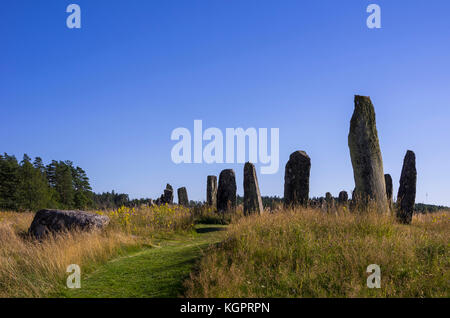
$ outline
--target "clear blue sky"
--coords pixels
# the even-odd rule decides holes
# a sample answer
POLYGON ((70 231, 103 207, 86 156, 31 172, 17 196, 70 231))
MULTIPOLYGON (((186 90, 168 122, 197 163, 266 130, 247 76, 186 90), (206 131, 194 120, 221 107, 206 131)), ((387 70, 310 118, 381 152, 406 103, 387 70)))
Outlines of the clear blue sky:
POLYGON ((202 119, 204 127, 233 128, 237 127, 280 128, 280 171, 273 175, 258 175, 262 195, 283 195, 284 166, 291 152, 304 149, 312 159, 310 196, 319 196, 328 191, 336 196, 340 190, 350 191, 355 187, 347 140, 354 94, 369 95, 374 102, 385 172, 392 174, 396 196, 403 158, 408 148, 416 152, 418 173, 417 202, 433 203, 450 205, 450 4, 449 0, 411 1, 319 0, 315 1, 285 0, 170 0, 107 0, 3 0, 0 7, 0 104, 1 110, 0 151, 16 155, 20 159, 24 153, 45 159, 70 160, 86 169, 95 192, 115 190, 136 197, 158 197, 168 181, 175 187, 187 186, 190 199, 205 200, 207 174, 219 174, 221 169, 234 168, 237 174, 238 193, 243 194, 242 165, 174 165, 169 154, 175 142, 170 140, 171 131, 179 126, 193 129, 193 119, 202 119), (79 4, 82 10, 82 30, 71 30, 66 27, 66 6, 71 3, 79 4), (382 11, 382 30, 371 30, 366 27, 366 7, 371 3, 380 4, 382 11))

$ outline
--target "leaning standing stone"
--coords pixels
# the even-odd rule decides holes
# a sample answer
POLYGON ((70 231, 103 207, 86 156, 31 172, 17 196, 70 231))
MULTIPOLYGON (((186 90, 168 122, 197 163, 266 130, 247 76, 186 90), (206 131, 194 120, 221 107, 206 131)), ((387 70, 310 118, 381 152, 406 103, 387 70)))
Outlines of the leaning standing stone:
POLYGON ((309 195, 309 182, 311 163, 309 156, 303 151, 296 151, 290 155, 289 160, 286 165, 285 170, 284 199, 284 203, 286 207, 290 207, 298 205, 307 206, 309 195))
POLYGON ((392 178, 390 174, 385 174, 386 193, 389 207, 392 212, 393 209, 393 185, 392 178))
POLYGON ((211 206, 215 207, 217 203, 217 177, 212 175, 211 175, 207 177, 207 203, 210 207, 211 206))
POLYGON ((86 231, 103 228, 109 223, 109 219, 107 216, 90 213, 82 211, 51 210, 45 209, 37 212, 28 231, 33 237, 40 239, 52 233, 56 233, 76 229, 86 231))
POLYGON ((370 201, 374 201, 379 211, 383 212, 387 212, 388 208, 385 184, 382 157, 377 132, 374 107, 369 97, 359 96, 355 96, 355 109, 351 120, 348 141, 353 168, 355 184, 355 197, 362 201, 362 205, 367 205, 370 201))
POLYGON ((407 224, 411 224, 414 209, 416 192, 417 173, 416 168, 416 162, 415 155, 413 151, 408 150, 405 156, 402 169, 400 181, 400 185, 397 197, 397 208, 398 206, 397 216, 400 222, 407 224))
POLYGON ((263 206, 261 197, 257 178, 256 171, 254 164, 247 162, 244 167, 244 215, 248 215, 254 213, 261 214, 263 211, 263 206))
POLYGON ((217 196, 217 210, 220 212, 231 212, 235 210, 236 206, 236 189, 237 191, 235 174, 234 170, 230 169, 226 169, 221 172, 219 176, 219 182, 217 196))
POLYGON ((188 196, 187 191, 188 190, 184 187, 180 187, 182 188, 178 188, 177 192, 178 196, 178 204, 187 207, 189 204, 188 196))

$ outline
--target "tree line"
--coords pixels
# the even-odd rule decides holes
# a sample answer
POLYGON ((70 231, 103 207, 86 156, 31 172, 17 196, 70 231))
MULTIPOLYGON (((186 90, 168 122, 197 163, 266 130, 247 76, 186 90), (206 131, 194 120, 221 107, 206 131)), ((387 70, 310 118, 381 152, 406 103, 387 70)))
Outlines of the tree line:
POLYGON ((33 161, 26 153, 23 157, 22 161, 18 161, 15 156, 4 153, 0 158, 0 210, 27 211, 36 211, 43 208, 60 209, 113 209, 123 206, 137 206, 148 203, 150 199, 138 199, 130 200, 128 194, 117 193, 113 191, 99 194, 93 193, 87 174, 80 166, 74 166, 73 161, 59 161, 53 160, 45 166, 41 157, 36 157, 33 161))
POLYGON ((48 165, 44 165, 43 161, 40 157, 36 157, 33 161, 27 154, 24 155, 22 161, 18 161, 15 156, 4 153, 0 158, 0 209, 22 211, 29 210, 33 211, 43 208, 82 209, 93 205, 93 193, 86 172, 80 167, 76 166, 70 161, 59 161, 53 160, 48 165))

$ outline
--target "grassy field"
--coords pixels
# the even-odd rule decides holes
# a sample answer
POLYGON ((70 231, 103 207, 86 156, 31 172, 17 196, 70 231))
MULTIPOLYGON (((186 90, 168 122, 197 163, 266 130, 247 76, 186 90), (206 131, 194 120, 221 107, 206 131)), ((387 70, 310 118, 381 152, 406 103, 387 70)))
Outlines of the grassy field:
POLYGON ((112 211, 92 211, 110 216, 111 222, 106 231, 87 233, 62 233, 38 243, 25 234, 34 215, 30 213, 0 212, 0 297, 279 297, 450 297, 450 214, 442 213, 415 216, 412 225, 400 225, 390 216, 373 213, 352 214, 342 209, 337 215, 310 209, 288 210, 278 209, 274 213, 242 218, 240 209, 236 216, 223 217, 206 208, 186 209, 175 205, 136 209, 122 208, 112 211), (70 290, 65 287, 67 276, 66 269, 69 264, 79 264, 82 270, 82 289, 70 290), (378 264, 381 268, 381 289, 369 289, 366 285, 367 276, 366 269, 369 264, 378 264))
POLYGON ((198 269, 185 284, 187 297, 450 297, 450 215, 446 213, 415 216, 412 225, 400 225, 392 217, 375 213, 351 214, 343 211, 338 215, 326 214, 316 210, 304 210, 284 211, 241 219, 229 227, 225 241, 202 259, 198 269), (366 282, 369 275, 365 272, 369 264, 378 264, 381 269, 381 289, 369 289, 366 282))
POLYGON ((210 246, 219 242, 222 238, 225 227, 221 225, 199 225, 195 227, 196 231, 186 235, 178 235, 169 240, 162 240, 153 248, 148 248, 111 261, 83 279, 81 289, 66 289, 57 297, 78 297, 85 298, 100 297, 104 298, 127 297, 138 298, 151 297, 180 297, 183 292, 183 281, 188 278, 196 262, 210 246))
POLYGON ((47 297, 62 294, 65 288, 67 276, 66 270, 68 265, 75 264, 80 266, 83 274, 88 274, 97 269, 112 259, 132 254, 153 247, 159 240, 170 239, 176 235, 187 235, 194 230, 194 219, 189 210, 181 207, 162 206, 160 207, 136 209, 122 208, 112 211, 98 211, 94 213, 106 214, 110 217, 111 221, 106 231, 87 233, 62 233, 46 239, 41 242, 31 239, 26 232, 34 216, 34 213, 22 213, 0 212, 0 297, 47 297))

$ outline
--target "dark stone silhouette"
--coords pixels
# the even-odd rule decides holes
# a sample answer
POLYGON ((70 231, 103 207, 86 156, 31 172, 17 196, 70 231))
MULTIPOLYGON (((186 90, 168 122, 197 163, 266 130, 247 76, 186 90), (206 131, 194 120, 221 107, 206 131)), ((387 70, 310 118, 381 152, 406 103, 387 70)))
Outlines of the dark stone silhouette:
POLYGON ((284 199, 284 203, 286 207, 290 207, 300 205, 307 207, 309 195, 309 182, 311 163, 309 156, 303 151, 296 151, 290 155, 289 160, 286 165, 285 170, 284 199))
POLYGON ((348 193, 346 191, 342 191, 339 193, 338 200, 339 204, 342 205, 346 205, 348 202, 348 193))
POLYGON ((219 181, 217 195, 217 210, 220 212, 233 212, 236 207, 236 189, 237 191, 235 174, 234 170, 230 169, 226 169, 221 172, 219 176, 219 181))
POLYGON ((386 192, 389 208, 392 212, 393 208, 393 183, 392 178, 390 174, 385 174, 385 178, 386 192))
POLYGON ((168 189, 165 189, 164 192, 163 202, 169 204, 173 204, 173 191, 168 189))
POLYGON ((355 109, 351 120, 348 141, 354 174, 355 184, 355 196, 362 204, 367 205, 370 201, 374 201, 377 207, 380 212, 387 212, 388 210, 382 158, 377 132, 374 107, 369 97, 359 96, 355 96, 355 109))
POLYGON ((37 212, 28 231, 33 237, 40 239, 52 233, 56 233, 76 229, 86 231, 104 228, 109 222, 109 218, 106 216, 82 211, 50 210, 45 209, 37 212))
POLYGON ((172 186, 169 184, 167 184, 163 194, 158 198, 155 202, 156 205, 173 204, 173 196, 174 198, 173 190, 172 186))
POLYGON ((211 206, 215 207, 217 203, 217 177, 212 175, 211 175, 207 177, 207 203, 210 207, 211 206))
POLYGON ((264 211, 258 183, 255 166, 251 163, 247 162, 244 167, 244 215, 248 215, 254 213, 260 214, 264 211))
POLYGON ((400 222, 407 224, 411 224, 414 209, 416 193, 417 172, 416 169, 416 160, 415 155, 413 151, 408 150, 405 156, 402 169, 400 181, 400 185, 397 197, 397 216, 400 222))
POLYGON ((177 192, 178 196, 178 204, 184 206, 189 206, 189 202, 188 198, 187 189, 184 187, 180 187, 182 188, 178 188, 177 192))

